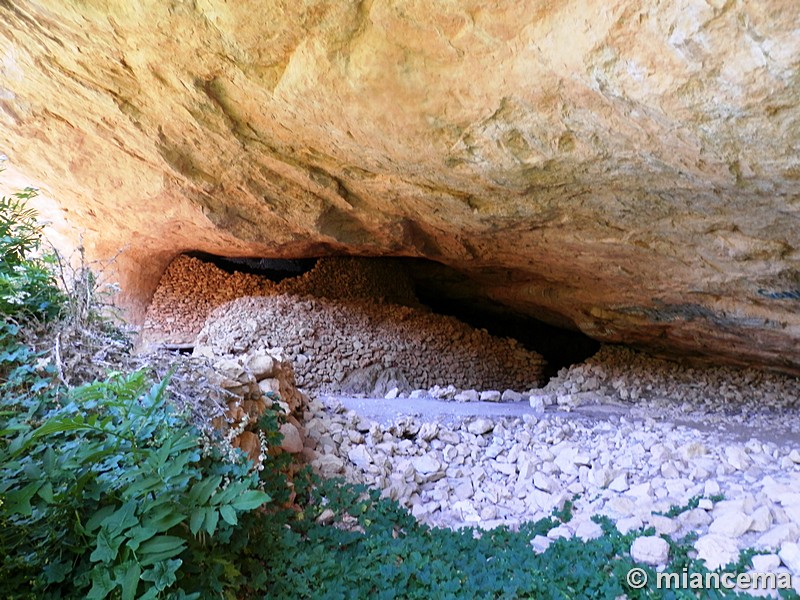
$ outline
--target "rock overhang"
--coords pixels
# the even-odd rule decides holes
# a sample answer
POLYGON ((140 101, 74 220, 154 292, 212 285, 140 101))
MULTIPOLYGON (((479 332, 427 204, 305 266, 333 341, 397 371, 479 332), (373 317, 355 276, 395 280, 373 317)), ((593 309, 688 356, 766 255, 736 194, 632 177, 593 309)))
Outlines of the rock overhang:
POLYGON ((186 249, 225 255, 295 258, 340 254, 423 257, 463 272, 475 295, 603 340, 633 344, 656 351, 800 372, 799 255, 800 36, 796 30, 800 7, 788 0, 748 4, 690 1, 682 5, 646 6, 627 0, 549 6, 535 1, 490 7, 469 1, 438 7, 397 1, 271 3, 163 3, 8 1, 1 6, 0 125, 9 162, 59 201, 61 217, 94 258, 119 255, 116 266, 132 316, 139 317, 167 262, 186 249))

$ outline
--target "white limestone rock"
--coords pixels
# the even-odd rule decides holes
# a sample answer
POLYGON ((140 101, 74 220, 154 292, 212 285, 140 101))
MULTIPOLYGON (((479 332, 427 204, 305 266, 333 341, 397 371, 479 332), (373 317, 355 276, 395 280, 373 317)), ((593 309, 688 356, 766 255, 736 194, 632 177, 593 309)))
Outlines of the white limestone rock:
POLYGON ((471 433, 477 435, 481 435, 485 434, 489 432, 494 428, 494 424, 492 420, 485 418, 479 417, 470 422, 466 429, 471 433))
POLYGON ((482 402, 500 402, 501 398, 501 392, 494 390, 487 390, 480 392, 479 399, 482 402))
POLYGON ((764 555, 754 555, 751 559, 751 563, 754 571, 764 573, 770 573, 775 571, 781 564, 781 558, 776 554, 766 554, 764 555))
POLYGON ((709 533, 716 534, 734 538, 738 538, 751 528, 753 520, 751 516, 740 513, 728 512, 716 518, 709 527, 709 533))
POLYGON ((739 553, 738 543, 735 539, 723 535, 715 534, 707 534, 702 536, 695 542, 694 546, 697 551, 697 559, 704 560, 708 569, 713 570, 724 566, 738 559, 739 553))
POLYGON ((520 393, 510 389, 506 389, 502 394, 501 398, 502 402, 519 402, 522 400, 522 396, 520 393))
POLYGON ((602 527, 598 524, 591 520, 584 520, 579 523, 575 529, 575 536, 584 541, 587 541, 601 537, 603 533, 602 527))
POLYGON ((534 414, 539 414, 544 412, 546 407, 545 401, 543 397, 538 395, 531 395, 529 398, 529 403, 532 410, 534 414))
POLYGON ((755 544, 757 548, 772 549, 776 549, 781 547, 783 543, 797 540, 800 536, 800 526, 793 523, 784 523, 774 526, 759 537, 755 544))
POLYGON ((800 545, 796 542, 786 542, 781 545, 781 548, 778 554, 783 564, 796 576, 800 576, 800 545))
POLYGON ((475 402, 479 400, 479 395, 477 391, 473 390, 464 390, 454 396, 454 400, 460 402, 475 402))
POLYGON ((433 455, 429 454, 425 454, 425 455, 411 459, 411 462, 415 470, 422 475, 430 475, 438 472, 441 470, 442 466, 441 462, 433 455))
POLYGON ((633 559, 638 562, 650 565, 661 565, 666 564, 669 556, 669 545, 667 541, 660 537, 656 536, 644 536, 635 539, 631 547, 630 552, 633 559))

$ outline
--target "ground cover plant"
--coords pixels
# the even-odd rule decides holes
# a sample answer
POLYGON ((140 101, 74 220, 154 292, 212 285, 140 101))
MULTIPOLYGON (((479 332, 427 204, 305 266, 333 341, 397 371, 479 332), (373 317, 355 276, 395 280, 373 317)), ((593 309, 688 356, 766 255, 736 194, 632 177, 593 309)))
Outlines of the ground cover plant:
MULTIPOLYGON (((636 565, 655 580, 655 570, 632 561, 629 550, 633 539, 652 530, 621 534, 608 519, 599 519, 605 535, 591 541, 558 539, 540 555, 531 550, 530 540, 571 519, 570 504, 547 519, 512 530, 502 527, 491 531, 438 529, 421 524, 395 502, 381 498, 379 492, 339 481, 321 480, 305 469, 288 482, 288 455, 268 452, 263 471, 255 471, 242 453, 223 452, 221 441, 196 426, 187 414, 175 409, 169 398, 169 376, 155 380, 146 369, 116 371, 72 386, 71 364, 59 360, 59 336, 51 334, 66 322, 87 328, 87 319, 101 320, 84 302, 76 318, 75 298, 56 285, 50 258, 33 255, 40 245, 42 231, 25 202, 33 192, 27 191, 0 202, 0 478, 0 598, 159 598, 293 598, 325 599, 396 598, 456 599, 465 598, 713 598, 736 597, 728 591, 631 589, 625 574, 636 565)), ((690 554, 691 540, 671 541, 670 572, 707 572, 690 554)), ((276 405, 258 423, 270 448, 280 444, 281 414, 276 405)), ((748 554, 728 569, 745 570, 748 554)))

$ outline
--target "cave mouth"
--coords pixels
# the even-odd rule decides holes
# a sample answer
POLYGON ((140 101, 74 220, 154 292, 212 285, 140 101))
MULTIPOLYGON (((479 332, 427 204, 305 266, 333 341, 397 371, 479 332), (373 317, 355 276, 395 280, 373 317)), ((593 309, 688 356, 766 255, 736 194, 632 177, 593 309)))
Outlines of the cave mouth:
MULTIPOLYGON (((482 329, 494 336, 515 339, 523 348, 540 353, 548 363, 543 376, 548 380, 557 374, 560 369, 582 362, 599 350, 600 344, 579 331, 564 329, 512 310, 489 299, 474 282, 458 270, 428 259, 396 257, 340 257, 335 258, 358 262, 366 272, 377 273, 378 285, 368 286, 362 293, 399 304, 408 304, 408 296, 402 290, 408 289, 423 306, 435 313, 453 317, 477 329, 482 329)), ((275 283, 291 284, 316 268, 321 259, 312 257, 284 258, 256 257, 229 257, 196 251, 183 253, 188 257, 213 265, 228 274, 240 273, 265 279, 275 283)), ((328 296, 330 290, 323 284, 314 288, 314 278, 306 278, 312 287, 304 286, 304 292, 323 297, 328 296)), ((354 286, 359 285, 361 277, 354 278, 354 286)))
POLYGON ((451 302, 444 296, 426 293, 421 289, 418 293, 421 302, 435 312, 454 317, 476 328, 486 329, 491 335, 516 339, 526 349, 535 351, 542 355, 548 363, 543 374, 547 380, 557 375, 560 370, 582 362, 596 353, 600 348, 600 343, 578 331, 560 328, 528 316, 500 307, 490 308, 482 304, 471 304, 467 302, 451 302))

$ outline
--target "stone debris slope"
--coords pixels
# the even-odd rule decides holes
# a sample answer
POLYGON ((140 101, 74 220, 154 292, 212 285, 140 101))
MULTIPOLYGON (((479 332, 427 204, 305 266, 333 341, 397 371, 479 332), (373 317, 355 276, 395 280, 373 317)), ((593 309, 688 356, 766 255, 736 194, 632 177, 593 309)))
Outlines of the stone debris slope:
POLYGON ((331 257, 319 259, 315 267, 307 273, 277 283, 264 276, 239 272, 229 273, 209 262, 179 254, 166 269, 156 290, 146 315, 143 334, 148 342, 191 343, 201 329, 210 312, 218 306, 239 297, 285 294, 311 295, 332 299, 373 298, 377 300, 382 299, 401 305, 419 306, 410 281, 404 270, 397 262, 390 259, 366 259, 355 257, 331 257))
POLYGON ((752 429, 792 436, 800 441, 800 378, 758 370, 727 367, 711 367, 695 368, 656 358, 619 346, 603 346, 599 352, 584 362, 561 370, 544 388, 530 391, 531 404, 556 405, 564 409, 593 404, 614 404, 628 406, 643 417, 658 415, 662 418, 692 422, 717 428, 752 429))
POLYGON ((541 380, 544 361, 537 353, 526 350, 513 339, 493 337, 484 330, 477 330, 453 318, 410 307, 367 300, 338 301, 306 296, 281 295, 238 299, 213 310, 196 341, 195 352, 219 355, 235 354, 257 349, 282 348, 294 364, 298 385, 308 390, 339 392, 349 376, 365 370, 392 371, 395 384, 408 389, 428 389, 439 383, 463 389, 528 389, 541 380))
MULTIPOLYGON (((753 547, 766 553, 758 561, 764 571, 790 571, 800 577, 800 417, 797 379, 730 368, 693 369, 616 348, 605 348, 592 359, 564 371, 544 389, 531 390, 539 408, 520 418, 480 416, 444 420, 409 414, 381 424, 346 408, 334 398, 313 399, 305 412, 307 456, 324 476, 341 475, 379 488, 409 508, 422 521, 450 527, 473 525, 488 528, 542 518, 576 496, 574 520, 531 542, 540 551, 558 537, 594 538, 602 532, 590 518, 597 514, 609 516, 623 532, 650 527, 673 538, 696 534, 695 553, 713 569, 737 559, 741 549, 753 547), (577 414, 593 404, 606 407, 613 406, 605 418, 588 418, 577 414), (744 428, 733 433, 720 426, 725 419, 736 421, 744 428), (553 401, 546 408, 540 397, 550 395, 553 401), (688 507, 681 512, 671 510, 673 506, 688 507)), ((666 562, 669 547, 649 538, 632 550, 654 564, 666 562)))

